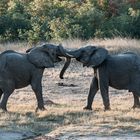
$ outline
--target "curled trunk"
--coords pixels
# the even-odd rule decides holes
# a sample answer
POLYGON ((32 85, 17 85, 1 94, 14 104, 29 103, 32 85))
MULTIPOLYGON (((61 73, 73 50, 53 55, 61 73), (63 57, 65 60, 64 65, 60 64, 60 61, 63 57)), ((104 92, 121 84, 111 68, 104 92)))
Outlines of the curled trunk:
POLYGON ((59 77, 62 79, 63 79, 64 74, 68 67, 69 67, 71 60, 71 58, 75 57, 73 55, 73 53, 71 54, 72 51, 68 51, 63 48, 61 44, 59 45, 59 49, 60 53, 59 51, 60 55, 61 56, 62 56, 66 57, 66 61, 60 73, 59 77))
POLYGON ((60 73, 59 77, 62 79, 63 79, 63 76, 66 70, 69 66, 71 61, 71 59, 72 58, 68 57, 67 56, 66 61, 60 73))
MULTIPOLYGON (((65 63, 60 73, 59 77, 62 79, 64 78, 64 76, 63 78, 64 74, 69 66, 71 61, 71 58, 77 58, 75 57, 79 56, 79 51, 65 51, 66 62, 65 63)), ((63 51, 63 50, 62 49, 62 51, 63 51)))

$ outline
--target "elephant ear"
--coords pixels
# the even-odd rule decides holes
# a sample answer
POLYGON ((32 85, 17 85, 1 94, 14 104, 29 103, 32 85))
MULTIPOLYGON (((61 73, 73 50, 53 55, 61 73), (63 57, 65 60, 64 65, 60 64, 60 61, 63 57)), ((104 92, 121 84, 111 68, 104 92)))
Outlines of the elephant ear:
POLYGON ((37 48, 32 49, 28 52, 30 53, 27 53, 27 57, 29 61, 37 67, 43 68, 47 68, 54 67, 54 65, 53 60, 52 60, 50 55, 48 55, 50 54, 44 51, 42 51, 39 47, 37 48))
POLYGON ((108 52, 106 49, 102 48, 96 48, 98 49, 94 50, 90 57, 89 61, 88 62, 87 66, 90 66, 95 67, 99 65, 107 58, 108 52))

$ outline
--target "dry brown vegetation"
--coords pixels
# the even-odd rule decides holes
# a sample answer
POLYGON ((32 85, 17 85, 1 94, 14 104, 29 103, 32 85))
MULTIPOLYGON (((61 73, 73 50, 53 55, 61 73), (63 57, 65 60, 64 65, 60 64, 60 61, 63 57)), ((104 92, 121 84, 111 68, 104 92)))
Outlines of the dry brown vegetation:
MULTIPOLYGON (((93 106, 94 110, 92 111, 86 111, 82 109, 86 104, 87 97, 90 84, 91 80, 93 76, 93 70, 90 68, 83 68, 81 64, 73 60, 71 64, 67 71, 63 80, 59 79, 59 73, 64 63, 64 61, 58 64, 57 64, 55 68, 45 70, 42 83, 43 85, 43 94, 45 103, 47 110, 42 112, 35 113, 36 101, 34 94, 29 86, 25 88, 17 90, 12 94, 8 101, 8 108, 9 112, 7 113, 0 112, 0 129, 4 130, 31 131, 38 135, 39 134, 46 135, 46 140, 48 136, 59 139, 63 140, 67 139, 71 140, 78 139, 89 139, 97 136, 124 136, 122 137, 129 136, 140 136, 140 109, 131 109, 133 103, 133 99, 132 94, 125 91, 117 90, 110 88, 110 92, 111 110, 104 112, 100 92, 98 92, 95 98, 93 106)), ((140 40, 131 39, 114 38, 116 39, 98 40, 97 39, 93 40, 84 41, 78 40, 66 40, 61 43, 67 48, 77 48, 84 45, 89 44, 98 44, 108 49, 112 53, 116 53, 126 51, 133 51, 140 54, 140 40)), ((28 44, 17 44, 13 43, 13 44, 4 45, 0 45, 1 50, 9 49, 9 48, 23 52, 29 47, 28 44)))

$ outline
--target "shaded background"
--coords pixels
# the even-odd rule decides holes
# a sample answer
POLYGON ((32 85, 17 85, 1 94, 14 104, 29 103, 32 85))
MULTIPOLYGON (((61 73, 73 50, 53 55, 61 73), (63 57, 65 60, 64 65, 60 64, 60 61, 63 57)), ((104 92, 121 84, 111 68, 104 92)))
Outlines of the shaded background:
POLYGON ((110 38, 118 36, 125 37, 140 38, 140 0, 0 0, 0 42, 7 41, 24 40, 28 41, 32 43, 36 43, 39 41, 61 40, 69 38, 89 39, 94 37, 99 38, 110 38))

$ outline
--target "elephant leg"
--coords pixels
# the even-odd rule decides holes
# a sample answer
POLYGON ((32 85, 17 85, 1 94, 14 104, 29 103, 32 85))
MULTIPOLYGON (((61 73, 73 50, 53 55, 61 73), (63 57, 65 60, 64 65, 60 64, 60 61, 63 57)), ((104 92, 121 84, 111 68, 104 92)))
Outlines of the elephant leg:
POLYGON ((110 109, 110 104, 109 95, 107 90, 103 90, 101 87, 102 90, 101 91, 102 100, 103 99, 104 108, 105 112, 106 110, 110 110, 111 108, 110 109))
POLYGON ((111 108, 110 107, 110 103, 108 89, 109 87, 108 76, 107 72, 103 69, 100 69, 99 74, 99 83, 101 94, 103 101, 105 111, 106 110, 110 110, 111 108))
POLYGON ((103 101, 105 111, 106 110, 110 110, 111 109, 110 106, 109 96, 108 89, 108 85, 107 85, 104 83, 102 82, 104 81, 100 82, 100 88, 101 94, 103 101))
POLYGON ((134 104, 132 108, 135 109, 136 108, 140 108, 140 105, 139 98, 134 92, 133 94, 134 100, 134 104))
POLYGON ((14 90, 7 90, 3 92, 3 96, 2 100, 0 104, 0 108, 5 111, 7 111, 7 107, 5 106, 7 106, 7 102, 9 97, 12 93, 14 90))
POLYGON ((90 88, 87 101, 87 106, 83 108, 85 109, 90 110, 92 110, 92 103, 96 93, 97 93, 98 89, 99 89, 98 86, 98 81, 97 77, 94 77, 92 80, 90 87, 90 88))
POLYGON ((3 92, 0 88, 0 99, 1 99, 3 92))
POLYGON ((45 110, 44 103, 42 95, 42 91, 41 80, 38 81, 37 79, 35 82, 34 80, 31 84, 31 86, 33 90, 35 93, 38 105, 37 104, 36 112, 39 108, 41 110, 45 110))

